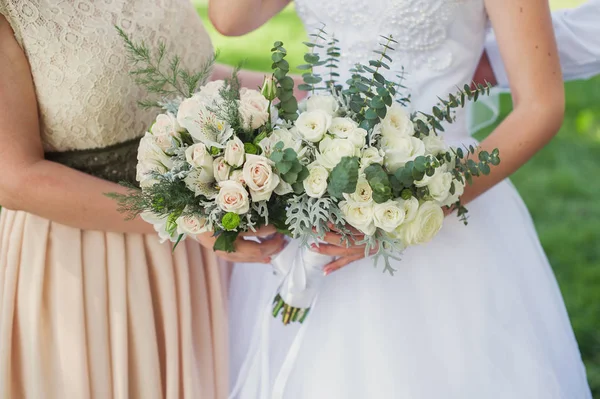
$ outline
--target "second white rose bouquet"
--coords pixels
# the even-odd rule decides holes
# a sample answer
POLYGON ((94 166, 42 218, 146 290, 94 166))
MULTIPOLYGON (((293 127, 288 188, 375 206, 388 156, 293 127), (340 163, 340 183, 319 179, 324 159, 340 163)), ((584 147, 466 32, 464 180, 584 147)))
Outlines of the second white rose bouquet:
MULTIPOLYGON (((429 242, 440 230, 444 220, 444 208, 456 208, 458 216, 466 222, 466 210, 459 201, 466 185, 473 177, 490 173, 490 167, 500 162, 498 149, 490 153, 473 148, 450 148, 438 133, 444 130, 442 124, 454 122, 453 109, 464 106, 466 102, 488 93, 489 86, 478 85, 473 89, 468 85, 443 100, 429 112, 410 112, 407 107, 409 100, 400 96, 400 85, 385 78, 383 72, 392 60, 388 53, 395 41, 390 36, 377 52, 377 60, 368 61, 368 65, 356 65, 346 86, 337 84, 334 71, 326 82, 314 72, 313 67, 324 65, 335 71, 339 50, 334 39, 322 45, 326 33, 322 30, 308 46, 313 50, 319 48, 326 49, 327 59, 322 59, 314 50, 305 56, 304 81, 300 88, 311 92, 311 96, 302 104, 297 119, 289 121, 263 141, 269 143, 282 141, 299 155, 300 162, 308 168, 308 176, 302 183, 301 193, 296 192, 290 200, 286 221, 292 236, 300 240, 302 244, 317 243, 331 229, 340 233, 344 242, 365 245, 365 255, 375 253, 374 261, 383 260, 385 271, 394 272, 390 259, 396 259, 406 247, 429 242)), ((323 278, 321 268, 332 259, 318 258, 305 246, 300 245, 291 257, 296 260, 284 270, 284 282, 274 305, 274 316, 282 315, 284 323, 303 319, 317 291, 318 282, 323 278)), ((280 158, 279 153, 269 156, 277 168, 280 158)), ((279 43, 275 43, 275 54, 279 43)))

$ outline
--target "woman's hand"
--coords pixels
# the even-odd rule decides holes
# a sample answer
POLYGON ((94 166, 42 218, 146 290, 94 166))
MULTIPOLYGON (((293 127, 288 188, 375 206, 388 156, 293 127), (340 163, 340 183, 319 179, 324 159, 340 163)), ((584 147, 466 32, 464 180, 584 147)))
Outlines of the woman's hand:
MULTIPOLYGON (((332 230, 326 233, 322 239, 327 244, 312 245, 310 250, 325 255, 340 257, 324 267, 324 274, 328 275, 337 270, 351 263, 359 260, 365 258, 365 244, 355 244, 364 239, 364 234, 348 226, 346 227, 351 231, 350 244, 343 243, 342 235, 331 226, 330 227, 332 230)), ((378 251, 375 249, 371 251, 370 255, 373 255, 378 251)))
MULTIPOLYGON (((257 231, 241 234, 235 242, 235 252, 229 253, 222 251, 214 251, 218 256, 230 262, 257 263, 265 263, 267 264, 271 262, 271 258, 282 250, 286 243, 283 235, 277 234, 275 229, 271 226, 265 226, 257 231), (244 239, 244 237, 257 237, 261 238, 260 242, 244 239)), ((216 239, 212 232, 207 232, 196 236, 197 241, 208 250, 212 250, 216 239)))

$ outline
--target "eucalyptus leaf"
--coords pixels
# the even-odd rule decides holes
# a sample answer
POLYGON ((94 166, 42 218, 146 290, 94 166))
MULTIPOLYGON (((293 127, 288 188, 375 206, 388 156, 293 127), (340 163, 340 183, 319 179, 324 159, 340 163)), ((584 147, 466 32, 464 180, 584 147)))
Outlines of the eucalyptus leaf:
POLYGON ((358 181, 359 163, 359 157, 343 157, 339 163, 334 167, 330 174, 328 187, 328 191, 330 195, 341 200, 343 197, 342 193, 352 193, 356 190, 356 186, 358 181))

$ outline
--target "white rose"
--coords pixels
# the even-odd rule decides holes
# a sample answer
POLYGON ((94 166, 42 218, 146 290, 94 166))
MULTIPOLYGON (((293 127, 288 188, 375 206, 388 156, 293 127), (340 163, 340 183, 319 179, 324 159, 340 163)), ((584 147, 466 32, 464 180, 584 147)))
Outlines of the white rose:
POLYGON ((205 145, 201 143, 197 143, 187 148, 185 152, 186 160, 192 167, 199 170, 198 178, 203 182, 208 183, 214 181, 213 164, 213 159, 207 150, 205 145))
POLYGON ((244 144, 238 137, 234 137, 232 140, 228 141, 225 149, 224 156, 226 162, 230 165, 234 167, 239 167, 243 165, 244 161, 244 157, 245 153, 244 144))
POLYGON ((248 212, 250 204, 249 200, 248 193, 240 183, 230 180, 219 182, 219 192, 215 200, 218 206, 225 212, 232 212, 238 214, 244 214, 248 212))
POLYGON ((329 172, 322 166, 316 163, 314 163, 308 166, 309 175, 303 182, 304 189, 308 196, 315 198, 321 198, 325 193, 327 189, 328 184, 327 180, 329 176, 329 172))
POLYGON ((347 139, 351 141, 358 149, 362 149, 366 144, 366 140, 367 132, 365 129, 359 128, 357 128, 349 132, 347 139))
POLYGON ((401 167, 403 167, 408 162, 413 160, 419 156, 425 155, 425 148, 423 142, 416 137, 408 136, 400 136, 398 137, 382 138, 382 145, 385 151, 384 164, 389 171, 394 172, 401 167))
POLYGON ((362 151, 361 155, 360 166, 361 174, 369 166, 373 164, 378 164, 382 165, 384 161, 384 151, 374 147, 368 147, 362 151))
POLYGON ((317 110, 323 111, 332 117, 336 115, 339 109, 339 105, 337 101, 333 96, 329 95, 318 95, 313 95, 306 100, 306 110, 310 112, 317 110))
POLYGON ((404 222, 406 214, 401 204, 395 201, 390 200, 384 203, 374 205, 374 222, 375 226, 389 233, 393 232, 404 222))
POLYGON ((266 124, 269 119, 269 102, 261 93, 256 90, 242 88, 240 90, 239 111, 246 129, 257 129, 266 124))
POLYGON ((273 162, 262 156, 248 154, 243 170, 243 176, 252 196, 252 200, 256 202, 270 199, 272 193, 279 184, 280 180, 279 176, 275 174, 272 168, 273 162))
POLYGON ((432 239, 440 230, 443 224, 444 216, 442 209, 436 202, 428 201, 420 205, 414 220, 410 222, 402 224, 395 232, 396 236, 407 246, 426 243, 432 239))
POLYGON ((465 184, 457 180, 454 180, 454 194, 449 194, 445 201, 444 201, 440 204, 443 206, 451 206, 455 204, 460 198, 464 193, 465 185, 465 184))
POLYGON ((324 167, 329 170, 331 170, 340 162, 343 157, 350 157, 357 156, 358 151, 352 142, 347 139, 339 139, 326 136, 319 144, 319 151, 316 155, 317 161, 324 167))
POLYGON ((219 157, 213 160, 213 168, 214 176, 217 182, 221 182, 224 181, 229 180, 230 173, 231 169, 231 166, 227 164, 224 157, 219 157))
POLYGON ((404 211, 406 216, 405 217, 405 222, 413 221, 416 216, 417 212, 419 208, 419 201, 414 197, 410 197, 407 201, 400 198, 396 200, 400 205, 404 211))
POLYGON ((154 165, 156 170, 164 170, 165 172, 173 167, 173 161, 170 156, 166 154, 156 141, 156 137, 150 133, 146 133, 140 141, 137 156, 138 161, 144 163, 150 167, 150 165, 154 165))
POLYGON ((355 192, 351 194, 344 194, 345 198, 354 202, 364 204, 372 204, 373 202, 372 193, 373 195, 372 189, 368 182, 365 178, 361 176, 358 180, 355 192))
POLYGON ((398 103, 394 102, 391 106, 387 108, 387 112, 385 117, 381 123, 381 133, 383 137, 396 137, 401 136, 406 137, 414 135, 414 127, 408 111, 398 103))
POLYGON ((181 126, 178 123, 175 116, 171 113, 158 115, 154 124, 151 129, 151 131, 156 140, 157 144, 165 151, 166 151, 173 147, 176 147, 180 145, 179 134, 182 130, 181 126))
POLYGON ((321 110, 316 110, 314 111, 305 112, 300 115, 296 121, 296 127, 301 136, 306 140, 312 142, 318 142, 322 140, 331 125, 332 116, 321 110))
POLYGON ((432 176, 425 175, 422 180, 414 182, 416 187, 427 187, 432 198, 440 204, 445 202, 448 197, 453 179, 452 174, 448 172, 445 165, 437 168, 432 176))
POLYGON ((178 227, 178 234, 192 235, 196 235, 204 233, 212 230, 206 218, 194 215, 185 215, 178 218, 176 222, 178 227))
POLYGON ((349 133, 358 127, 358 124, 350 118, 337 117, 332 119, 332 123, 328 131, 339 138, 348 138, 349 133))
POLYGON ((432 132, 428 136, 424 136, 422 139, 425 147, 426 154, 430 154, 434 156, 447 152, 448 148, 445 142, 442 137, 438 136, 432 132))
POLYGON ((280 196, 282 196, 294 192, 293 187, 282 179, 280 179, 280 181, 277 187, 275 188, 274 193, 280 196))
POLYGON ((350 225, 367 235, 372 235, 375 233, 376 229, 373 218, 374 218, 373 206, 370 204, 362 204, 351 201, 341 201, 339 204, 340 209, 346 220, 350 225))
POLYGON ((179 107, 177 118, 177 122, 188 131, 193 138, 209 147, 223 148, 228 139, 234 134, 233 130, 229 124, 222 120, 218 119, 217 115, 209 110, 211 105, 198 95, 192 97, 184 100, 179 107))
POLYGON ((236 181, 242 184, 243 185, 245 185, 245 182, 243 176, 243 171, 240 169, 232 171, 229 179, 232 180, 236 181))
POLYGON ((167 224, 168 218, 165 216, 159 216, 149 211, 145 211, 140 214, 141 218, 148 223, 150 223, 158 234, 161 243, 168 241, 176 242, 178 238, 177 232, 175 231, 170 234, 167 230, 167 224))

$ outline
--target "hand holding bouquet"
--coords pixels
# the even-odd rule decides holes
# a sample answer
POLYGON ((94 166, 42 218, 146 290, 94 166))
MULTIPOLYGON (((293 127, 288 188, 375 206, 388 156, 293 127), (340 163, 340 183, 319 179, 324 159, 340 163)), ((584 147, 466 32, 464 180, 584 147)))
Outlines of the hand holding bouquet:
POLYGON ((453 110, 489 92, 489 87, 480 85, 472 89, 467 84, 428 112, 409 110, 409 99, 401 95, 401 81, 390 81, 384 75, 392 60, 388 53, 394 41, 390 36, 377 52, 377 59, 356 65, 344 87, 335 80, 339 49, 335 40, 324 43, 326 33, 321 30, 307 46, 311 49, 305 56, 304 83, 298 87, 313 94, 300 107, 293 94, 294 82, 287 74, 289 69, 283 44, 277 41, 272 49, 273 73, 267 77, 261 91, 240 88, 235 72, 230 80, 206 83, 210 62, 196 74, 180 71, 177 57, 171 61, 170 72, 158 73, 165 48, 160 48, 157 60, 153 60, 148 50, 133 43, 123 34, 135 62, 143 65, 132 73, 155 93, 179 95, 175 101, 162 97, 160 101, 143 104, 161 106, 165 110, 140 142, 137 179, 141 189, 133 188, 127 196, 114 195, 126 212, 152 223, 163 239, 178 242, 187 236, 211 231, 217 238, 213 249, 231 252, 240 233, 256 231, 269 223, 295 239, 272 262, 283 283, 272 307, 274 316, 282 315, 284 324, 304 320, 324 278, 321 268, 334 259, 309 250, 307 244, 318 244, 329 231, 341 232, 341 242, 364 245, 365 255, 375 253, 374 262, 383 259, 384 270, 393 275, 392 262, 406 247, 426 243, 440 231, 444 218, 443 209, 453 207, 466 224, 466 210, 459 201, 466 184, 500 162, 498 149, 490 153, 473 148, 449 148, 438 133, 444 131, 443 124, 454 122, 453 110), (330 69, 329 80, 315 73, 315 67, 325 65, 330 69), (327 58, 323 59, 314 49, 325 49, 327 58), (358 242, 350 226, 362 233, 358 242))
MULTIPOLYGON (((270 76, 260 91, 240 87, 236 72, 229 80, 206 82, 213 60, 201 67, 197 74, 182 69, 176 56, 165 70, 160 69, 166 53, 164 47, 159 48, 156 58, 143 44, 137 46, 121 31, 137 68, 133 72, 138 82, 160 96, 159 101, 144 101, 143 106, 159 106, 165 111, 157 116, 156 121, 141 140, 138 152, 137 179, 140 188, 128 184, 131 189, 127 195, 110 194, 132 218, 138 215, 154 226, 162 239, 177 243, 188 237, 212 231, 216 237, 214 250, 235 252, 235 243, 240 233, 255 232, 263 226, 271 224, 285 231, 286 207, 294 187, 308 175, 308 169, 300 163, 293 149, 283 149, 283 143, 274 145, 265 152, 260 145, 267 137, 273 137, 273 126, 277 119, 278 110, 273 104, 277 92, 284 93, 296 104, 292 95, 293 81, 283 72, 280 76, 278 88, 270 76), (278 167, 269 157, 279 158, 278 167)), ((282 139, 292 140, 282 135, 282 139)))

